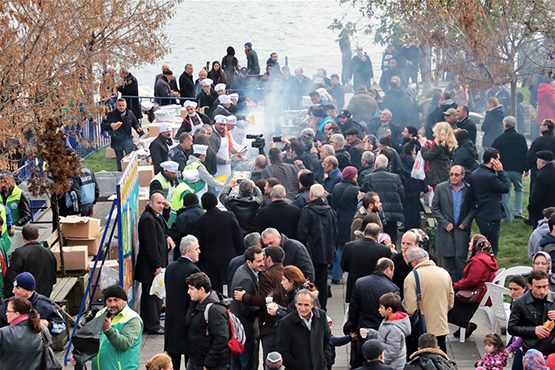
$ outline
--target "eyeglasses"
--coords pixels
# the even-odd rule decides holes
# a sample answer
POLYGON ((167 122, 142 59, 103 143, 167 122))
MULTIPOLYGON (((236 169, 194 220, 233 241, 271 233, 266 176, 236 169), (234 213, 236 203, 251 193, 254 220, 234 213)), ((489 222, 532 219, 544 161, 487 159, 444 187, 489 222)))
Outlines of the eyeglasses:
POLYGON ((458 177, 462 176, 462 174, 452 173, 450 173, 450 176, 453 177, 458 177))
POLYGON ((6 310, 6 313, 14 313, 17 311, 10 310, 6 310))

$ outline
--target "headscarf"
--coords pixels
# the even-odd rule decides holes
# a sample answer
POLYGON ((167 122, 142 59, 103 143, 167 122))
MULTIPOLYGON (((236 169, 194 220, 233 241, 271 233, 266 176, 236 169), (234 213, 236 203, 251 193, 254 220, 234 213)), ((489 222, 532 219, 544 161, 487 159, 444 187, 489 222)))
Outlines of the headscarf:
POLYGON ((553 273, 552 272, 552 259, 548 252, 540 251, 533 256, 532 261, 534 262, 537 256, 540 255, 544 256, 546 258, 547 266, 547 273, 549 277, 551 277, 553 273))
POLYGON ((493 257, 494 257, 493 249, 492 248, 491 244, 487 239, 486 237, 480 234, 476 234, 473 238, 472 241, 473 243, 471 253, 471 257, 475 256, 476 255, 481 252, 485 253, 493 257))
POLYGON ((530 349, 525 353, 523 360, 523 365, 525 370, 547 370, 545 359, 540 351, 534 349, 530 349))

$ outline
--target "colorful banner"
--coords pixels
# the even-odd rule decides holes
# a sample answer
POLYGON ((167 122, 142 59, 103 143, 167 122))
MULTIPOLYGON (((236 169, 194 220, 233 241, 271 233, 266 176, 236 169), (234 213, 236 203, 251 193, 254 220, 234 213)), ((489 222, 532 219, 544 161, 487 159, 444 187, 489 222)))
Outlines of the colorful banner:
POLYGON ((129 306, 134 308, 138 305, 137 294, 137 290, 134 284, 134 279, 133 270, 138 250, 138 224, 140 215, 139 210, 139 191, 138 166, 137 154, 133 152, 130 160, 117 185, 118 209, 119 213, 118 224, 119 269, 120 271, 120 283, 127 292, 129 306))

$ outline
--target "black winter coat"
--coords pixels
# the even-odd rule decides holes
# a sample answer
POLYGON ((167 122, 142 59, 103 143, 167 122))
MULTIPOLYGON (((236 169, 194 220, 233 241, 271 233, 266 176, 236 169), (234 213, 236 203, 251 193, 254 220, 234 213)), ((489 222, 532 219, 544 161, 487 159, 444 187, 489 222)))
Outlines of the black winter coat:
POLYGON ((293 201, 292 204, 298 208, 301 209, 310 201, 309 197, 310 191, 310 187, 304 187, 300 189, 298 194, 296 195, 295 196, 293 201))
POLYGON ((230 211, 235 215, 242 229, 247 233, 248 233, 254 230, 254 225, 256 216, 263 203, 263 197, 259 188, 255 186, 254 189, 254 195, 245 196, 237 192, 231 192, 232 188, 227 184, 222 190, 219 196, 220 202, 230 211))
POLYGON ((503 110, 503 106, 498 106, 488 111, 487 110, 482 126, 482 130, 484 134, 482 142, 482 147, 487 148, 491 147, 494 141, 497 137, 503 133, 503 124, 502 122, 505 116, 503 110))
POLYGON ((229 364, 231 357, 228 341, 231 337, 231 332, 229 319, 229 315, 225 307, 219 303, 220 301, 215 291, 212 291, 210 295, 202 302, 192 302, 186 316, 188 352, 192 364, 199 366, 203 366, 209 369, 223 369, 229 364), (210 308, 208 314, 208 325, 204 317, 204 311, 208 303, 214 303, 210 308))
POLYGON ((194 221, 200 217, 205 213, 198 204, 193 205, 185 207, 178 211, 176 219, 169 230, 167 231, 167 235, 171 237, 175 243, 176 247, 174 250, 174 261, 178 259, 180 255, 179 248, 180 243, 182 238, 191 233, 191 227, 194 221))
POLYGON ((326 369, 331 360, 331 332, 328 326, 326 312, 317 308, 312 308, 312 314, 311 331, 301 319, 297 311, 291 313, 281 320, 277 336, 277 351, 283 356, 283 365, 289 370, 319 370, 326 369))
POLYGON ((191 300, 188 292, 188 287, 185 283, 185 279, 194 273, 201 271, 191 260, 184 257, 178 257, 180 258, 168 266, 165 273, 166 295, 166 312, 164 342, 164 351, 169 353, 178 354, 186 354, 188 349, 185 332, 187 333, 186 317, 183 313, 187 312, 191 304, 191 300))
POLYGON ((376 360, 374 361, 367 362, 369 361, 367 361, 362 364, 362 366, 354 370, 394 370, 394 368, 388 365, 386 365, 380 360, 376 360))
POLYGON ((139 95, 139 86, 136 77, 129 73, 124 79, 122 85, 117 89, 121 94, 123 96, 132 96, 136 98, 125 97, 128 109, 131 110, 137 119, 142 118, 141 108, 138 97, 139 95))
POLYGON ((276 200, 259 210, 259 211, 255 219, 254 230, 260 232, 261 232, 270 227, 275 228, 281 233, 285 234, 288 238, 296 239, 297 235, 297 227, 300 216, 300 209, 297 207, 284 200, 276 200))
MULTIPOLYGON (((197 237, 202 248, 202 252, 197 263, 201 270, 206 271, 206 266, 212 264, 215 266, 228 266, 231 259, 240 254, 244 253, 244 247, 242 231, 236 218, 232 212, 226 211, 221 211, 217 207, 209 210, 195 221, 192 226, 192 234, 197 237)), ((222 284, 228 282, 227 277, 222 276, 222 284)))
POLYGON ((331 205, 337 215, 337 221, 338 233, 336 242, 338 245, 342 245, 350 240, 350 226, 357 209, 358 201, 357 197, 360 189, 356 184, 349 180, 342 180, 335 185, 331 205))
MULTIPOLYGON (((187 100, 195 100, 195 85, 193 79, 193 77, 185 72, 184 72, 179 76, 180 97, 185 98, 191 98, 187 100)), ((186 100, 182 100, 181 103, 182 103, 186 100)))
POLYGON ((367 328, 378 329, 383 319, 376 308, 379 307, 378 301, 383 294, 391 292, 396 293, 400 293, 399 289, 391 280, 391 279, 382 272, 374 271, 371 275, 362 277, 356 281, 350 300, 348 323, 351 332, 358 332, 360 328, 367 328))
POLYGON ((386 93, 383 100, 382 107, 384 109, 389 109, 392 114, 391 121, 402 127, 415 121, 418 117, 418 113, 411 110, 413 106, 412 102, 408 94, 399 88, 390 88, 386 93))
POLYGON ((152 142, 149 147, 155 174, 158 174, 162 169, 160 165, 163 162, 168 160, 169 146, 173 143, 171 139, 167 139, 160 134, 152 142))
POLYGON ((336 212, 320 198, 311 201, 302 209, 297 231, 298 240, 306 246, 314 264, 329 264, 334 262, 335 241, 338 233, 336 212))
POLYGON ((35 277, 36 283, 36 287, 35 291, 44 296, 49 297, 56 282, 56 259, 53 253, 48 249, 43 247, 37 242, 32 241, 14 250, 12 255, 11 260, 4 279, 4 299, 13 296, 12 290, 15 277, 22 272, 29 272, 35 277))
POLYGON ((502 194, 509 193, 509 181, 504 171, 495 171, 482 164, 478 169, 473 172, 470 178, 471 192, 477 204, 477 209, 475 215, 475 219, 481 221, 498 221, 504 218, 504 211, 502 205, 502 194))
POLYGON ((403 200, 404 202, 404 188, 399 175, 387 172, 384 168, 378 168, 372 173, 365 176, 365 185, 363 186, 378 194, 382 203, 382 207, 387 222, 404 221, 403 200))
POLYGON ((451 99, 441 102, 440 106, 436 108, 430 113, 428 115, 425 126, 426 138, 430 139, 434 137, 433 132, 433 128, 436 123, 440 122, 445 121, 443 112, 444 113, 450 108, 457 109, 457 104, 451 99))
POLYGON ((469 134, 469 138, 475 145, 476 143, 477 132, 477 128, 474 122, 468 117, 461 121, 457 121, 456 126, 457 124, 457 128, 467 130, 469 134))
POLYGON ((538 311, 535 306, 534 299, 530 290, 521 297, 513 302, 511 313, 508 324, 508 333, 522 338, 522 348, 524 353, 532 348, 539 350, 546 356, 553 352, 555 344, 555 332, 552 331, 548 338, 543 339, 539 339, 535 333, 535 327, 542 324, 548 320, 547 312, 551 310, 555 310, 555 294, 549 289, 543 305, 543 311, 538 311))
POLYGON ((166 222, 161 215, 156 214, 149 205, 147 205, 139 220, 138 226, 139 234, 139 250, 135 270, 135 279, 144 284, 151 284, 154 278, 155 271, 159 268, 165 268, 168 263, 168 259, 166 233, 167 226, 166 222))
POLYGON ((116 109, 107 114, 106 118, 103 122, 103 128, 111 135, 111 147, 115 150, 123 150, 126 142, 132 141, 132 129, 136 130, 141 127, 135 115, 130 110, 126 110, 124 116, 116 109), (112 130, 111 124, 116 122, 122 122, 122 125, 116 130, 112 130))
POLYGON ((426 183, 431 186, 434 186, 449 179, 449 173, 451 166, 451 162, 454 157, 455 150, 450 150, 448 146, 435 142, 431 147, 425 146, 421 148, 422 157, 426 162, 426 183))
POLYGON ((457 370, 457 366, 454 362, 449 359, 445 353, 438 348, 425 348, 413 353, 410 357, 410 361, 405 365, 404 370, 457 370))
POLYGON ((518 133, 512 128, 507 129, 493 141, 492 147, 497 149, 500 153, 500 160, 503 165, 505 171, 510 171, 522 173, 528 170, 528 165, 526 157, 527 156, 528 148, 527 142, 524 136, 518 133))
POLYGON ((475 145, 472 141, 468 140, 460 141, 457 150, 456 148, 455 155, 453 161, 453 165, 459 165, 463 166, 466 172, 471 172, 477 169, 479 165, 478 158, 478 154, 475 145))
POLYGON ((530 188, 532 188, 536 175, 538 171, 536 164, 536 153, 543 150, 548 150, 555 154, 555 137, 552 131, 547 131, 542 133, 542 136, 538 137, 532 143, 527 156, 528 163, 528 167, 531 171, 531 183, 530 188))
POLYGON ((555 183, 555 166, 552 164, 548 164, 539 170, 531 190, 529 203, 528 207, 530 218, 534 225, 537 225, 537 221, 543 218, 542 212, 544 208, 555 206, 555 193, 553 190, 553 186, 555 183))
POLYGON ((371 275, 374 271, 378 260, 383 257, 390 258, 391 256, 391 249, 381 244, 370 238, 362 238, 362 239, 350 242, 345 245, 342 255, 341 261, 341 269, 349 273, 348 275, 345 300, 349 303, 356 281, 361 277, 371 275))
POLYGON ((314 267, 311 258, 307 249, 302 243, 297 240, 291 239, 282 234, 281 237, 281 241, 280 245, 285 252, 285 257, 282 265, 286 266, 293 265, 297 267, 302 271, 305 278, 313 282, 315 277, 314 267))

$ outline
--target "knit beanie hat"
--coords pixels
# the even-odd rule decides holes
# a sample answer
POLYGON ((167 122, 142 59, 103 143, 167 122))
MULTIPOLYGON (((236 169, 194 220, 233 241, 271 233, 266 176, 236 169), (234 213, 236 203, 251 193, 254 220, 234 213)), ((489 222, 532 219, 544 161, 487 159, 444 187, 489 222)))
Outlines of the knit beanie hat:
POLYGON ((36 282, 34 277, 31 273, 27 272, 23 272, 15 277, 14 282, 13 280, 13 285, 24 289, 28 291, 35 291, 36 289, 36 282))
POLYGON ((111 286, 107 288, 103 291, 103 298, 105 302, 109 297, 115 298, 119 298, 125 301, 129 300, 125 291, 121 286, 116 284, 111 286))
POLYGON ((268 370, 279 370, 283 369, 283 364, 282 357, 280 353, 274 351, 269 353, 265 361, 265 369, 268 370))
POLYGON ((344 168, 342 172, 342 179, 345 180, 354 180, 358 172, 356 168, 352 166, 348 166, 344 168))
POLYGON ((193 205, 200 203, 199 202, 197 195, 194 193, 188 193, 184 196, 183 200, 183 204, 185 207, 193 205))
POLYGON ((314 174, 311 172, 307 172, 302 174, 301 174, 299 178, 299 181, 302 186, 307 188, 313 185, 315 181, 314 178, 314 174))
POLYGON ((202 195, 201 200, 203 207, 205 210, 209 210, 214 208, 217 206, 218 202, 216 195, 211 192, 206 192, 206 193, 202 195))

